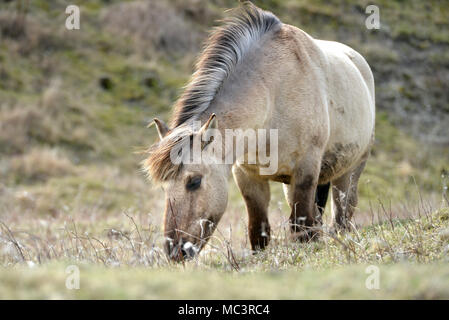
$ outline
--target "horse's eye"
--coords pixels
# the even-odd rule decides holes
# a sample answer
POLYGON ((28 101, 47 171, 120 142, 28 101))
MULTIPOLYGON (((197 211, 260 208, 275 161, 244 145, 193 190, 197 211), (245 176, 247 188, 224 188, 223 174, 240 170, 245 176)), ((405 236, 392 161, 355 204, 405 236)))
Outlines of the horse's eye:
POLYGON ((194 191, 198 189, 200 187, 202 178, 201 176, 196 176, 189 179, 186 185, 186 189, 190 191, 194 191))

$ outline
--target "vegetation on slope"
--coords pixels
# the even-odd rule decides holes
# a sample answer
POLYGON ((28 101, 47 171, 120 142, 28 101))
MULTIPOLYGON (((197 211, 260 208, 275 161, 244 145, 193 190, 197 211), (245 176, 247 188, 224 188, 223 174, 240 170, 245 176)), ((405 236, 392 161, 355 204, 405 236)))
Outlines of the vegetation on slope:
MULTIPOLYGON (((25 190, 43 203, 52 203, 36 210, 42 214, 61 211, 60 205, 71 205, 68 200, 76 196, 83 181, 86 188, 94 194, 112 187, 121 190, 122 199, 111 198, 105 206, 118 209, 135 202, 135 196, 147 191, 138 164, 141 157, 133 151, 142 150, 156 139, 154 132, 144 127, 155 116, 168 117, 172 105, 191 72, 194 59, 207 32, 224 13, 222 8, 236 6, 235 1, 213 1, 203 4, 198 1, 76 1, 81 8, 81 30, 65 30, 65 1, 30 1, 23 29, 17 29, 16 1, 1 5, 0 18, 1 43, 0 48, 0 94, 1 98, 0 115, 1 188, 20 193, 25 190), (136 189, 127 189, 109 183, 116 175, 135 180, 136 189)), ((406 7, 400 2, 379 3, 383 28, 377 32, 364 28, 363 2, 274 1, 256 3, 277 13, 283 21, 297 25, 316 37, 344 41, 366 56, 374 71, 377 84, 377 139, 372 158, 362 179, 362 207, 368 208, 367 199, 375 200, 387 196, 394 202, 401 200, 408 201, 416 183, 423 193, 441 192, 448 166, 449 148, 416 141, 409 131, 397 128, 394 124, 411 120, 415 109, 423 110, 423 99, 433 99, 432 108, 418 118, 434 117, 447 110, 447 81, 436 85, 428 81, 446 77, 448 58, 445 54, 449 41, 439 29, 446 24, 447 9, 436 1, 432 7, 417 1, 409 2, 406 7), (413 88, 419 79, 423 80, 420 88, 413 88), (409 102, 420 107, 407 110, 409 102), (395 109, 396 104, 402 108, 399 113, 395 109), (405 31, 406 22, 410 28, 405 31)), ((446 130, 443 135, 436 135, 438 141, 449 136, 446 130)), ((438 127, 440 122, 433 122, 432 127, 438 127)), ((143 206, 150 210, 151 202, 143 206)), ((411 121, 406 127, 413 128, 411 121)))

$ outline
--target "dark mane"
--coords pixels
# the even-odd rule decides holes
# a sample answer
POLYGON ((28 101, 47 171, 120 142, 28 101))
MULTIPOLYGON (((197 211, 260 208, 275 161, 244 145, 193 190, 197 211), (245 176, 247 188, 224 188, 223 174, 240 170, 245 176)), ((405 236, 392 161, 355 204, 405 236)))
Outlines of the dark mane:
POLYGON ((225 20, 223 25, 214 29, 205 44, 205 48, 196 64, 196 70, 180 99, 176 103, 171 126, 176 127, 206 110, 216 95, 222 84, 236 66, 242 59, 250 48, 265 34, 277 26, 281 24, 280 20, 272 13, 260 9, 248 1, 238 8, 233 10, 233 15, 225 20))

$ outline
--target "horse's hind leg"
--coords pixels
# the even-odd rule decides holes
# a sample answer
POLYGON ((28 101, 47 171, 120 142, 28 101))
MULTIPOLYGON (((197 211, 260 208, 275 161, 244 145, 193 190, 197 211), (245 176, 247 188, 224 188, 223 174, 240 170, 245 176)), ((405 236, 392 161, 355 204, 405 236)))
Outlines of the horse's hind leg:
POLYGON ((267 215, 270 197, 269 182, 254 176, 249 175, 245 170, 237 166, 233 166, 233 174, 238 187, 244 198, 248 214, 248 231, 252 250, 259 250, 263 249, 268 245, 270 238, 270 227, 267 215))
POLYGON ((358 181, 367 161, 365 159, 362 163, 353 170, 345 174, 332 182, 332 195, 333 201, 331 230, 348 230, 350 227, 350 222, 358 202, 358 181))

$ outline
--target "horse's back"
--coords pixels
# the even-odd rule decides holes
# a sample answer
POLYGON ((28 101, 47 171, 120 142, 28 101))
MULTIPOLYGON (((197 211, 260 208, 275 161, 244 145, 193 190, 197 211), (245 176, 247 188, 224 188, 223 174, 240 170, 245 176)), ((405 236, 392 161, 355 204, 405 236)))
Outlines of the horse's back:
POLYGON ((374 108, 374 78, 371 70, 367 62, 362 55, 350 47, 344 44, 337 42, 333 41, 321 40, 316 39, 315 42, 323 51, 329 59, 342 63, 341 65, 343 68, 351 66, 355 66, 360 74, 371 95, 372 102, 374 108))

